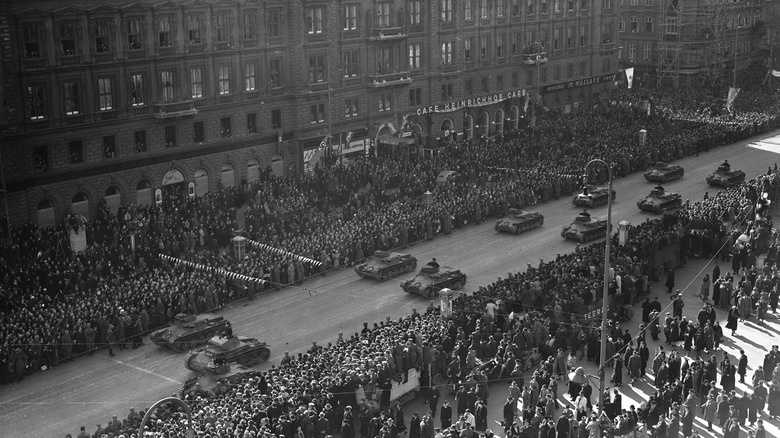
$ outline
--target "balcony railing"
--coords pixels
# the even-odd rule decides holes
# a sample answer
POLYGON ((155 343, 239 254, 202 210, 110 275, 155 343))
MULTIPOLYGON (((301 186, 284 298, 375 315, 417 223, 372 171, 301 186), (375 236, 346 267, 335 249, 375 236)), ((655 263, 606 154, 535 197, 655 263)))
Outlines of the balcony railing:
POLYGON ((131 59, 137 59, 145 57, 145 51, 142 49, 133 49, 128 51, 128 58, 131 59))
POLYGON ((49 120, 42 119, 44 120, 31 120, 27 122, 27 124, 30 130, 48 129, 49 125, 49 120))
POLYGON ((232 49, 232 47, 231 42, 224 41, 222 42, 217 42, 215 45, 215 49, 218 51, 227 51, 232 49))
POLYGON ((282 36, 269 36, 267 40, 269 46, 278 46, 283 44, 283 40, 282 36))
POLYGON ((25 69, 29 70, 45 68, 47 65, 47 59, 45 58, 39 58, 35 59, 26 59, 24 63, 24 65, 25 69))
POLYGON ((171 56, 175 54, 175 47, 173 46, 165 46, 163 47, 159 47, 158 50, 158 55, 161 56, 171 56))
POLYGON ((195 101, 181 101, 183 102, 160 103, 152 105, 155 118, 161 119, 172 118, 176 118, 188 116, 192 116, 198 113, 198 110, 195 106, 195 101))
POLYGON ((117 119, 118 115, 117 111, 115 110, 104 110, 99 113, 100 115, 100 120, 104 121, 117 119))
POLYGON ((247 91, 244 93, 245 99, 249 100, 250 99, 257 99, 261 97, 261 94, 259 90, 255 90, 251 91, 247 91))
POLYGON ((534 65, 538 62, 540 65, 548 62, 547 52, 542 52, 540 53, 523 53, 523 63, 529 65, 534 65))
POLYGON ((113 61, 114 57, 114 56, 113 52, 105 52, 101 53, 96 53, 95 56, 95 61, 98 62, 108 62, 113 61))
POLYGON ((60 61, 61 65, 74 65, 79 64, 80 60, 78 55, 64 55, 60 57, 60 61))
POLYGON ((204 51, 204 45, 202 44, 191 44, 187 45, 187 52, 190 53, 203 53, 204 51))
POLYGON ((79 115, 70 115, 66 116, 65 120, 67 125, 74 125, 81 124, 85 123, 86 119, 85 115, 81 114, 77 114, 79 115))
POLYGON ((245 40, 241 40, 241 46, 244 48, 252 48, 257 47, 258 43, 259 42, 255 39, 249 39, 245 40))
POLYGON ((135 106, 137 107, 132 107, 130 110, 130 114, 133 116, 139 116, 148 114, 149 110, 149 106, 135 106))
POLYGON ((614 42, 603 42, 602 45, 602 51, 604 52, 611 51, 616 49, 616 43, 614 42))
POLYGON ((235 99, 235 95, 229 94, 225 94, 227 95, 222 95, 218 96, 218 103, 223 104, 228 103, 232 103, 235 99))
POLYGON ((372 28, 371 33, 370 39, 374 41, 379 40, 389 40, 402 39, 407 37, 407 34, 402 31, 404 30, 400 27, 387 27, 383 28, 372 28))
POLYGON ((406 72, 398 72, 386 74, 379 74, 370 76, 371 81, 369 85, 375 88, 399 85, 404 85, 412 83, 412 79, 409 72, 405 71, 406 72))

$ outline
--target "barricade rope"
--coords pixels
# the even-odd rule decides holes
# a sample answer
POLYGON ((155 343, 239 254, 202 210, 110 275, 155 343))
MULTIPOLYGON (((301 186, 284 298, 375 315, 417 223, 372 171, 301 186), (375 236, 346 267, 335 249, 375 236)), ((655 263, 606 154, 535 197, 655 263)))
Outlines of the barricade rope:
POLYGON ((216 273, 232 280, 237 280, 259 284, 265 284, 265 280, 256 277, 252 277, 242 274, 237 273, 220 268, 217 268, 177 258, 162 254, 158 256, 163 260, 170 262, 178 266, 186 266, 200 271, 216 273))
POLYGON ((256 248, 262 249, 273 253, 279 255, 284 255, 289 256, 295 259, 312 265, 315 267, 320 267, 323 263, 318 261, 302 256, 265 244, 261 243, 248 239, 245 240, 256 248))

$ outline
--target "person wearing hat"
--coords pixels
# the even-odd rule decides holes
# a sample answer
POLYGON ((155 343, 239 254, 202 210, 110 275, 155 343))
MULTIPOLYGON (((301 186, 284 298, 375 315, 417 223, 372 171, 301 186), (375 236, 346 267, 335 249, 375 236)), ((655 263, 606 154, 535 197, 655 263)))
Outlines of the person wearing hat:
POLYGON ((116 335, 113 324, 109 324, 107 329, 106 336, 106 341, 108 348, 109 356, 113 357, 115 355, 113 352, 113 347, 116 341, 116 335))
POLYGON ((444 400, 440 410, 440 421, 442 429, 445 430, 449 428, 452 424, 452 408, 449 404, 448 400, 444 400))

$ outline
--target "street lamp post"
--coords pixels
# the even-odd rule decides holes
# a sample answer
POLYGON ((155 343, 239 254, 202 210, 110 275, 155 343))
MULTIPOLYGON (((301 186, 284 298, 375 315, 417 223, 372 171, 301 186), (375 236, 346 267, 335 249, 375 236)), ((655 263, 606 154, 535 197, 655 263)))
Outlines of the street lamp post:
POLYGON ((1 190, 3 194, 6 220, 7 231, 7 235, 10 247, 13 247, 13 238, 11 228, 11 219, 9 214, 8 203, 8 192, 7 190, 4 172, 4 166, 2 156, 2 145, 0 142, 0 177, 2 180, 2 188, 1 190))
POLYGON ((737 49, 738 39, 739 21, 741 17, 741 14, 738 14, 736 19, 734 23, 735 32, 734 49, 734 62, 733 77, 733 81, 732 86, 736 89, 737 67, 737 53, 738 53, 737 49))
POLYGON ((587 180, 589 165, 596 163, 600 163, 607 167, 608 173, 607 222, 607 226, 605 248, 602 308, 601 341, 600 347, 599 376, 599 421, 604 412, 604 395, 606 378, 605 373, 606 355, 608 311, 608 295, 610 275, 611 224, 612 204, 613 177, 612 166, 600 159, 593 159, 586 164, 584 180, 587 180))

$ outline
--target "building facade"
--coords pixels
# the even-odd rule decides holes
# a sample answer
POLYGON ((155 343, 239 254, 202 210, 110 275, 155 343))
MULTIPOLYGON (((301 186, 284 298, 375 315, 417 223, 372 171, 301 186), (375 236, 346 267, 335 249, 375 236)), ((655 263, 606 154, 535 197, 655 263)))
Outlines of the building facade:
POLYGON ((31 221, 43 225, 53 224, 69 211, 91 217, 102 198, 113 210, 121 204, 160 202, 168 196, 194 196, 261 178, 263 174, 282 176, 308 169, 325 150, 352 155, 388 152, 406 154, 423 152, 438 138, 489 136, 527 122, 530 101, 572 112, 608 97, 617 71, 616 14, 613 0, 328 0, 101 1, 99 7, 88 1, 33 0, 26 2, 5 2, 0 14, 0 76, 3 80, 0 114, 0 150, 11 223, 31 221))
POLYGON ((624 68, 635 67, 635 81, 638 85, 697 86, 707 83, 723 88, 733 83, 736 63, 736 71, 746 70, 754 61, 761 60, 766 54, 766 46, 762 41, 766 28, 764 15, 770 3, 762 0, 743 1, 719 0, 619 0, 619 23, 620 65, 624 68))

